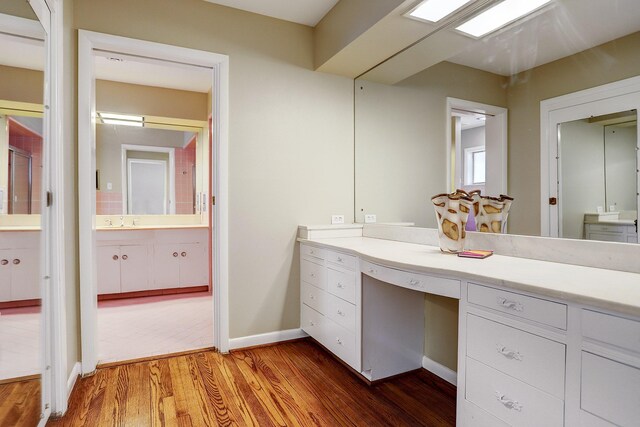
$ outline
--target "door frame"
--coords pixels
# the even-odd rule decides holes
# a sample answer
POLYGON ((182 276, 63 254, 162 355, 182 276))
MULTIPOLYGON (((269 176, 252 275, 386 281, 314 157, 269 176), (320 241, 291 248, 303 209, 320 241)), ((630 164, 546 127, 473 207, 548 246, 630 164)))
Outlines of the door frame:
POLYGON ((79 181, 78 185, 79 201, 80 284, 82 374, 89 374, 95 371, 97 362, 97 282, 95 250, 96 231, 94 218, 96 209, 95 196, 95 129, 96 117, 95 94, 95 76, 93 66, 93 49, 100 49, 118 53, 141 56, 207 67, 212 70, 213 148, 211 158, 214 172, 211 177, 216 201, 211 210, 213 229, 213 249, 211 255, 214 268, 212 309, 214 320, 213 340, 215 348, 224 353, 229 352, 228 267, 228 151, 229 117, 229 57, 226 55, 83 30, 78 30, 78 135, 79 145, 78 149, 79 181))
POLYGON ((128 214, 128 203, 130 188, 128 177, 129 175, 129 166, 127 162, 127 151, 137 151, 163 153, 167 153, 169 157, 168 165, 169 181, 168 185, 169 201, 169 206, 168 208, 169 214, 175 214, 176 205, 175 184, 175 148, 167 147, 122 144, 121 149, 121 172, 122 176, 121 180, 122 186, 122 200, 123 214, 128 214), (125 187, 125 182, 127 183, 126 187, 128 191, 124 191, 125 187))
MULTIPOLYGON (((445 140, 446 148, 446 188, 448 193, 452 188, 452 173, 451 166, 452 162, 451 143, 453 136, 451 126, 452 109, 459 109, 466 110, 470 112, 478 112, 493 115, 497 121, 495 130, 498 136, 496 143, 496 150, 491 162, 500 166, 491 180, 496 182, 489 187, 485 182, 485 188, 495 188, 492 192, 497 192, 500 194, 508 194, 508 166, 507 162, 508 146, 508 109, 501 107, 449 97, 446 97, 446 136, 445 140)), ((489 173, 489 167, 487 167, 487 174, 489 173)), ((494 196, 498 196, 498 194, 490 194, 494 196)), ((490 177, 487 175, 487 182, 490 177)), ((486 140, 485 147, 487 147, 486 140)))
MULTIPOLYGON (((561 186, 561 175, 559 171, 560 165, 558 151, 559 138, 558 125, 562 123, 615 112, 634 109, 640 111, 640 75, 611 83, 544 100, 540 104, 540 162, 541 196, 540 200, 541 218, 540 228, 542 237, 558 237, 561 233, 562 215, 560 190, 561 186), (550 200, 554 196, 557 200, 557 205, 551 205, 550 200)), ((640 132, 637 132, 636 161, 640 166, 640 132)), ((637 174, 637 189, 640 189, 640 174, 637 174)), ((640 197, 637 197, 638 210, 640 213, 640 197)))

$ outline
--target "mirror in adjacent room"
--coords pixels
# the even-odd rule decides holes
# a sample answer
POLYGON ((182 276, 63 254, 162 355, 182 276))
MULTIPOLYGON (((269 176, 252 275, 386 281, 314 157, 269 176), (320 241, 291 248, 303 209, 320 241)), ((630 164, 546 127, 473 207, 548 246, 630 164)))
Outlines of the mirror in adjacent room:
POLYGON ((94 62, 96 77, 96 209, 98 227, 208 224, 206 202, 209 191, 209 133, 208 124, 211 78, 209 69, 109 52, 95 51, 94 62))
MULTIPOLYGON (((429 197, 458 188, 484 189, 483 194, 496 196, 502 193, 514 197, 507 225, 509 233, 528 235, 544 235, 548 232, 541 229, 541 177, 544 172, 541 165, 540 110, 542 101, 640 75, 636 54, 640 48, 640 11, 635 0, 616 0, 605 4, 596 0, 553 0, 533 13, 485 35, 471 37, 463 32, 463 24, 499 2, 470 2, 439 22, 416 22, 406 16, 420 1, 406 1, 387 18, 389 22, 402 27, 408 34, 415 33, 414 44, 397 45, 396 53, 355 79, 355 221, 363 223, 365 214, 375 214, 382 223, 407 223, 434 229, 437 225, 429 197), (504 126, 490 136, 486 122, 496 116, 487 107, 501 108, 505 115, 504 126), (481 127, 463 130, 462 118, 485 118, 484 133, 481 127), (504 150, 489 150, 501 139, 505 140, 504 150), (483 181, 481 165, 483 156, 485 177, 483 181), (477 106, 470 109, 464 102, 477 106)), ((593 171, 582 164, 582 172, 592 177, 602 173, 609 183, 599 202, 590 204, 572 224, 572 232, 563 237, 586 238, 583 215, 602 206, 605 213, 613 206, 620 214, 618 221, 634 220, 633 199, 616 193, 636 188, 638 177, 630 172, 635 155, 626 155, 628 172, 618 174, 616 167, 604 163, 605 147, 610 159, 623 156, 612 144, 601 142, 603 162, 593 171)), ((630 121, 622 131, 615 125, 605 127, 614 139, 637 128, 630 121)), ((572 197, 586 199, 590 196, 575 191, 572 197)), ((391 44, 399 39, 379 37, 391 44)))
POLYGON ((46 32, 27 1, 10 0, 0 3, 0 410, 0 425, 32 427, 38 425, 48 409, 47 393, 42 394, 48 381, 44 369, 45 341, 45 323, 42 318, 46 301, 42 299, 41 284, 41 261, 46 252, 43 246, 45 228, 43 196, 48 180, 46 176, 48 156, 46 118, 43 106, 45 95, 46 32))
POLYGON ((558 192, 559 236, 565 238, 599 240, 632 243, 637 243, 638 176, 637 151, 637 110, 617 112, 558 124, 558 192))

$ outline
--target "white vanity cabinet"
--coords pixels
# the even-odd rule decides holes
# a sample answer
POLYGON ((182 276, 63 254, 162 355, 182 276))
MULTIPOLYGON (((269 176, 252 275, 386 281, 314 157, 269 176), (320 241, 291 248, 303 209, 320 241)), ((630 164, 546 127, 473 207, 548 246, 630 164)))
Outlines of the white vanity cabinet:
POLYGON ((98 286, 98 294, 106 294, 121 293, 141 291, 149 289, 149 249, 147 245, 115 245, 111 246, 101 246, 97 248, 97 264, 98 286))
POLYGON ((635 225, 623 224, 602 224, 584 223, 585 231, 585 239, 592 240, 629 243, 638 243, 638 237, 635 225))
POLYGON ((103 295, 147 291, 155 291, 209 285, 208 228, 190 228, 186 229, 123 230, 106 230, 97 232, 97 255, 98 294, 103 295))
POLYGON ((459 414, 464 421, 462 425, 505 425, 564 426, 565 397, 567 305, 531 296, 468 282, 466 289, 466 310, 461 310, 458 396, 459 414))
POLYGON ((0 302, 35 300, 40 298, 40 232, 32 232, 20 231, 18 232, 2 232, 2 241, 0 245, 0 302))
POLYGON ((300 264, 301 270, 301 328, 329 350, 354 369, 360 372, 360 352, 357 345, 356 332, 359 328, 359 315, 360 311, 356 303, 359 290, 356 271, 357 267, 357 258, 351 255, 322 249, 302 244, 300 264))

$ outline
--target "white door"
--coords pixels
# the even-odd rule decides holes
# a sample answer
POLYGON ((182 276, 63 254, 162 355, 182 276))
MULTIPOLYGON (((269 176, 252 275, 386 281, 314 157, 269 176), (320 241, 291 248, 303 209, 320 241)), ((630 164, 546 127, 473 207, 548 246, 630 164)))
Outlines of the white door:
POLYGON ((208 285, 208 278, 209 266, 206 254, 206 247, 204 243, 192 243, 190 244, 181 244, 180 259, 180 287, 187 287, 208 285))
POLYGON ((98 294, 109 294, 121 292, 120 279, 120 250, 118 246, 99 246, 97 249, 97 278, 98 294))
POLYGON ((154 160, 128 159, 128 195, 127 210, 129 214, 148 215, 168 214, 167 171, 167 162, 162 160, 154 160))
POLYGON ((149 289, 148 276, 149 278, 149 264, 148 247, 145 245, 137 245, 133 246, 120 246, 121 259, 120 266, 121 292, 129 292, 140 291, 149 289))
POLYGON ((154 246, 154 271, 153 275, 154 279, 154 289, 158 289, 175 288, 179 286, 180 258, 180 252, 179 245, 174 243, 175 244, 159 244, 154 246))
POLYGON ((11 250, 0 250, 0 302, 10 301, 11 297, 11 250))
POLYGON ((40 270, 39 251, 32 249, 15 249, 11 251, 11 300, 31 300, 40 298, 40 279, 39 274, 40 270))

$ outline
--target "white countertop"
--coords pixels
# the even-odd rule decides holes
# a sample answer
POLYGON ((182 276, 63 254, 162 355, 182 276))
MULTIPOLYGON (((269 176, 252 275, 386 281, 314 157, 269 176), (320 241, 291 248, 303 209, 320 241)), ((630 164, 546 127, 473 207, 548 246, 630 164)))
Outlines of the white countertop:
POLYGON ((394 268, 477 281, 484 283, 533 293, 552 298, 578 303, 640 317, 640 274, 498 255, 494 255, 485 259, 469 259, 441 253, 438 247, 363 237, 331 238, 297 239, 301 242, 354 254, 367 261, 394 268))
POLYGON ((585 220, 585 224, 596 224, 617 225, 635 225, 635 221, 631 219, 604 219, 606 220, 589 221, 585 220))
POLYGON ((155 230, 178 229, 193 229, 208 228, 208 225, 146 225, 132 226, 128 225, 123 227, 117 226, 100 226, 96 227, 96 231, 125 231, 148 230, 155 230))

